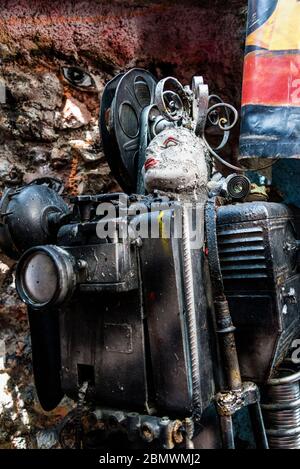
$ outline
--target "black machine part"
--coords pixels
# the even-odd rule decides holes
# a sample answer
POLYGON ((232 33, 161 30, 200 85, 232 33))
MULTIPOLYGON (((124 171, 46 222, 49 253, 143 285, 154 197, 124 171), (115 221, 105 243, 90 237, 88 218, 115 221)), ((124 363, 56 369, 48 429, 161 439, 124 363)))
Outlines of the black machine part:
POLYGON ((215 197, 208 201, 206 208, 206 227, 208 254, 208 259, 211 277, 217 330, 222 357, 224 372, 225 383, 221 384, 221 391, 216 395, 215 400, 217 409, 220 419, 220 423, 223 445, 226 448, 231 449, 235 448, 233 424, 233 415, 241 408, 247 406, 252 423, 257 447, 267 449, 268 445, 261 411, 259 403, 260 399, 259 390, 255 383, 249 382, 242 382, 239 359, 237 352, 234 332, 235 328, 232 321, 229 305, 225 293, 217 242, 217 201, 215 197))
POLYGON ((2 198, 0 204, 0 246, 4 253, 14 259, 19 258, 22 253, 33 246, 55 242, 58 229, 67 219, 69 215, 69 209, 67 205, 56 191, 47 185, 35 183, 16 189, 7 189, 2 198))
POLYGON ((39 401, 44 410, 50 411, 57 407, 64 395, 61 384, 61 379, 60 375, 61 369, 60 343, 59 338, 59 313, 58 309, 51 308, 40 311, 28 307, 28 313, 31 336, 32 359, 35 385, 39 401))
MULTIPOLYGON (((141 245, 118 241, 91 245, 94 228, 93 220, 90 224, 90 238, 85 238, 86 247, 82 246, 80 223, 75 231, 77 235, 72 239, 72 224, 62 227, 59 234, 59 243, 70 252, 81 252, 81 257, 87 254, 91 264, 91 271, 97 272, 98 278, 91 276, 83 282, 69 303, 61 307, 60 322, 60 335, 62 355, 62 387, 67 394, 73 397, 84 376, 88 375, 94 386, 96 402, 139 411, 152 406, 162 415, 188 416, 193 410, 193 395, 191 383, 191 372, 183 291, 180 286, 182 282, 182 248, 178 239, 143 239, 141 245), (95 263, 95 256, 100 260, 97 267, 95 263), (66 240, 73 245, 66 248, 66 240), (70 348, 77 353, 69 354, 70 348), (85 314, 81 314, 84 306, 85 314)), ((201 376, 199 406, 203 409, 209 404, 214 392, 211 357, 207 321, 207 307, 203 282, 203 254, 199 251, 193 260, 195 276, 194 280, 197 293, 197 320, 200 326, 197 330, 199 346, 195 353, 201 353, 201 376)), ((157 221, 159 211, 139 216, 139 222, 143 216, 150 222, 150 217, 157 221)), ((172 211, 169 206, 165 217, 172 220, 172 211)), ((87 235, 87 223, 84 229, 87 235)))
POLYGON ((109 164, 114 175, 124 191, 128 193, 136 193, 139 161, 140 132, 141 116, 144 109, 149 105, 153 104, 156 81, 152 74, 144 70, 136 68, 131 70, 125 74, 121 74, 116 77, 107 84, 102 95, 99 125, 104 151, 109 164))
POLYGON ((217 172, 213 174, 211 179, 208 184, 209 193, 210 197, 221 196, 225 198, 234 202, 241 201, 246 198, 249 194, 251 190, 251 184, 249 179, 245 175, 235 174, 231 174, 225 178, 221 173, 217 172))
POLYGON ((299 214, 282 204, 263 202, 248 203, 220 206, 217 211, 217 224, 218 248, 225 293, 228 301, 234 326, 236 327, 236 341, 242 377, 258 383, 265 383, 271 376, 275 368, 284 357, 293 339, 298 337, 300 330, 300 279, 298 258, 299 236, 297 229, 299 222, 299 214))
MULTIPOLYGON (((90 382, 94 402, 120 409, 154 412, 161 416, 165 415, 185 417, 192 414, 195 394, 192 384, 191 361, 183 284, 183 247, 179 239, 143 239, 141 245, 134 240, 120 241, 117 236, 106 242, 95 237, 96 222, 90 210, 92 219, 87 221, 87 210, 83 210, 83 223, 76 216, 81 211, 76 210, 73 222, 60 227, 56 246, 35 247, 26 253, 19 264, 17 283, 21 286, 22 264, 27 262, 32 254, 38 252, 52 256, 58 254, 70 256, 75 260, 74 272, 78 261, 85 261, 84 272, 76 281, 77 285, 68 301, 41 303, 39 308, 25 298, 29 306, 34 369, 39 397, 43 407, 48 409, 57 405, 57 400, 62 392, 76 399, 78 387, 86 381, 90 382), (43 334, 48 334, 46 342, 41 339, 43 334), (45 369, 49 366, 51 370, 47 376, 45 369)), ((208 316, 208 308, 205 287, 205 258, 202 249, 192 256, 193 279, 197 324, 197 343, 194 353, 198 353, 200 358, 200 386, 197 402, 199 414, 210 404, 214 394, 213 358, 209 331, 211 327, 208 316)), ((168 203, 164 221, 167 225, 172 219, 172 203, 168 203)), ((151 217, 156 221, 160 212, 153 212, 138 217, 151 217)))
POLYGON ((16 289, 21 299, 29 306, 36 309, 48 307, 61 304, 71 297, 74 291, 77 281, 82 277, 80 259, 76 259, 68 251, 64 250, 57 246, 37 246, 30 249, 23 254, 18 263, 16 273, 16 289))

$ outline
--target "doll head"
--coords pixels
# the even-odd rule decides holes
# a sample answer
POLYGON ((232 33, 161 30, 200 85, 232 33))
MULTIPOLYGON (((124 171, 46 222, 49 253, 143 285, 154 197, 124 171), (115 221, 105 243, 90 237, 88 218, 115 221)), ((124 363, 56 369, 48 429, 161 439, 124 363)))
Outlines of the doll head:
POLYGON ((155 189, 167 192, 182 193, 205 192, 208 179, 207 165, 206 160, 206 150, 204 142, 191 131, 183 127, 177 128, 167 129, 158 134, 150 143, 146 151, 146 159, 143 170, 144 182, 146 190, 151 193, 155 189))

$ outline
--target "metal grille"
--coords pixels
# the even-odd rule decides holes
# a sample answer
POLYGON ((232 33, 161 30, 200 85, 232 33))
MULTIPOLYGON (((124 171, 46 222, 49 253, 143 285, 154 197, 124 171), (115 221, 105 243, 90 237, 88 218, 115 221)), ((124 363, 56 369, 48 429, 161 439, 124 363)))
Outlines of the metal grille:
POLYGON ((239 279, 260 279, 268 277, 267 266, 263 234, 263 227, 253 227, 238 229, 228 229, 224 228, 219 230, 218 235, 218 243, 221 268, 224 280, 239 279))

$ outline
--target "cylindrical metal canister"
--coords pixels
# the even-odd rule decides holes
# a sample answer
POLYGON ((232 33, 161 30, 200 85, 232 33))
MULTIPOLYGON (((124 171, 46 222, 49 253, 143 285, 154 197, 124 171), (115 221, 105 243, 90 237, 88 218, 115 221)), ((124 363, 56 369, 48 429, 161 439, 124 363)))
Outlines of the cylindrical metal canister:
POLYGON ((297 183, 300 177, 300 2, 296 0, 249 0, 249 4, 242 98, 242 118, 240 144, 240 158, 243 165, 252 168, 264 167, 273 161, 274 163, 267 175, 272 178, 272 184, 282 195, 285 202, 300 206, 300 199, 297 183))

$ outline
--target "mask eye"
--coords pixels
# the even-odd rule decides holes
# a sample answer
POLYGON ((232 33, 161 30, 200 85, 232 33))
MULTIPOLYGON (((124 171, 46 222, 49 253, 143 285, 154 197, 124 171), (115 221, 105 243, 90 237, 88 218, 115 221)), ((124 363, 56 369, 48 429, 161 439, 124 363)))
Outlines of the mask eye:
POLYGON ((92 91, 96 89, 96 85, 94 80, 91 75, 84 70, 84 69, 77 67, 62 67, 62 72, 63 76, 73 87, 86 90, 88 91, 92 90, 92 91))
POLYGON ((168 148, 172 146, 177 146, 179 142, 178 140, 173 137, 168 137, 163 143, 163 147, 166 148, 168 148))

